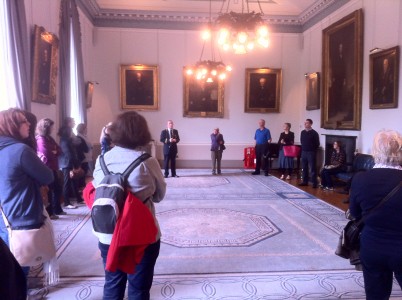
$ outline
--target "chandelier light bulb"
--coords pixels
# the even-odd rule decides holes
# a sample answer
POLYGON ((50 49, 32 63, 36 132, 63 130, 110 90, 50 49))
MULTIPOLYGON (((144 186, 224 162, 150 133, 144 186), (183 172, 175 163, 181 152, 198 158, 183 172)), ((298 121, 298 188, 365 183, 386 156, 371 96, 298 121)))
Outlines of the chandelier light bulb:
POLYGON ((229 43, 226 43, 222 45, 222 47, 224 51, 228 51, 231 47, 230 47, 229 43))
POLYGON ((186 74, 188 75, 192 75, 194 72, 192 71, 194 70, 190 68, 186 70, 186 74))
POLYGON ((212 71, 211 69, 211 75, 216 76, 217 74, 217 70, 213 69, 212 71))
POLYGON ((247 42, 248 36, 246 32, 242 31, 240 32, 238 32, 237 37, 237 41, 242 44, 245 44, 247 42))
POLYGON ((202 39, 205 40, 209 40, 211 38, 211 34, 210 30, 206 29, 208 30, 204 30, 201 35, 202 39))
POLYGON ((267 26, 263 25, 265 26, 260 26, 257 30, 258 35, 261 37, 267 37, 268 35, 268 30, 267 26))
POLYGON ((221 73, 218 78, 221 80, 227 79, 226 78, 226 74, 225 73, 221 73))

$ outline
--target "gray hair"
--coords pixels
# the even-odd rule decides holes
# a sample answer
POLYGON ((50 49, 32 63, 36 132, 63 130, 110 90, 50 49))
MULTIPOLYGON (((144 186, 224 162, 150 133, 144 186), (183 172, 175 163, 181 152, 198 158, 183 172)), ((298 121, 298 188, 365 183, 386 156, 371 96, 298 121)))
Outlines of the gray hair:
POLYGON ((372 154, 376 164, 383 164, 389 166, 399 166, 402 162, 402 137, 400 133, 396 131, 392 130, 382 130, 377 132, 374 138, 372 150, 372 154))

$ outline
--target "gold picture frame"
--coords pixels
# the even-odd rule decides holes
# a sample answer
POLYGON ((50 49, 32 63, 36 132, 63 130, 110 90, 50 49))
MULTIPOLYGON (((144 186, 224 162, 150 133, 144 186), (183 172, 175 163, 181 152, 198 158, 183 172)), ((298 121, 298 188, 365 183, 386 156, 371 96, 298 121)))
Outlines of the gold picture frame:
POLYGON ((94 87, 94 83, 89 81, 89 82, 86 83, 85 95, 86 103, 86 108, 88 109, 92 107, 92 102, 94 87))
POLYGON ((246 68, 245 104, 245 112, 256 113, 265 113, 269 112, 278 113, 280 110, 282 79, 282 69, 262 68, 246 68))
POLYGON ((122 109, 130 109, 146 111, 153 111, 159 109, 159 84, 158 80, 159 76, 158 66, 152 65, 132 64, 134 65, 120 65, 120 101, 122 109))
POLYGON ((203 80, 198 80, 193 77, 186 74, 186 69, 183 68, 184 85, 183 90, 183 117, 190 117, 213 118, 224 118, 224 81, 220 80, 216 80, 212 82, 206 82, 203 80))
POLYGON ((362 81, 363 59, 363 11, 360 9, 350 14, 333 24, 323 30, 323 55, 322 59, 323 65, 323 97, 321 115, 321 127, 328 129, 349 130, 361 130, 362 100, 362 81))
POLYGON ((305 76, 306 80, 306 110, 313 110, 320 109, 320 76, 319 72, 315 72, 315 73, 306 74, 305 76))
POLYGON ((371 54, 370 57, 370 109, 374 109, 397 108, 398 106, 399 66, 400 54, 399 45, 391 48, 371 54))
POLYGON ((58 61, 59 41, 56 35, 46 31, 42 26, 34 25, 33 39, 32 60, 33 64, 32 69, 32 101, 34 102, 51 105, 56 103, 56 88, 58 68, 58 61))

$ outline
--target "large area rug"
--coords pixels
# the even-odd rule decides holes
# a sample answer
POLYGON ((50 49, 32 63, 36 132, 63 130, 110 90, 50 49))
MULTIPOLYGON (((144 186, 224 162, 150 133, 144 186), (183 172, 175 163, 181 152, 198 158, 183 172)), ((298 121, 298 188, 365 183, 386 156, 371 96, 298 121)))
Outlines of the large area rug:
MULTIPOLYGON (((362 272, 356 272, 348 261, 333 255, 339 233, 346 221, 342 211, 272 176, 253 176, 242 170, 227 170, 220 176, 209 175, 209 170, 180 170, 180 178, 167 178, 168 190, 165 199, 156 206, 158 218, 162 232, 161 252, 156 267, 151 299, 364 299, 362 272)), ((62 281, 57 287, 41 290, 50 300, 65 297, 69 299, 102 299, 103 270, 96 239, 92 234, 89 212, 84 206, 55 222, 62 281)), ((395 283, 393 299, 402 299, 399 286, 395 283)), ((31 273, 40 276, 39 270, 31 273)))

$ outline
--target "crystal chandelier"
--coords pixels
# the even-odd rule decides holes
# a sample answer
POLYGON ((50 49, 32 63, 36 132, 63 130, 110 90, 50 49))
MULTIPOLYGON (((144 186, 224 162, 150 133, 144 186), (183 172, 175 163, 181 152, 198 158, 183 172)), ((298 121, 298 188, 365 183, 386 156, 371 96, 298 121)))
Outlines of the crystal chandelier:
POLYGON ((227 1, 226 12, 222 14, 223 6, 225 0, 223 0, 222 7, 216 22, 219 28, 218 33, 218 45, 225 51, 233 50, 237 54, 243 54, 254 49, 257 45, 266 49, 270 44, 268 28, 264 23, 262 16, 263 14, 260 2, 261 1, 257 0, 260 11, 259 14, 249 10, 249 0, 241 0, 242 7, 242 11, 241 13, 230 11, 229 13, 230 0, 227 1))
POLYGON ((187 76, 194 76, 195 79, 200 80, 211 83, 217 80, 225 80, 227 76, 228 72, 232 70, 231 66, 226 65, 221 61, 215 61, 214 40, 213 35, 211 32, 211 0, 209 9, 210 13, 210 21, 208 25, 208 29, 202 33, 203 45, 199 61, 195 65, 191 66, 186 66, 185 69, 187 76), (206 44, 210 44, 211 56, 211 60, 203 60, 203 56, 206 44))

